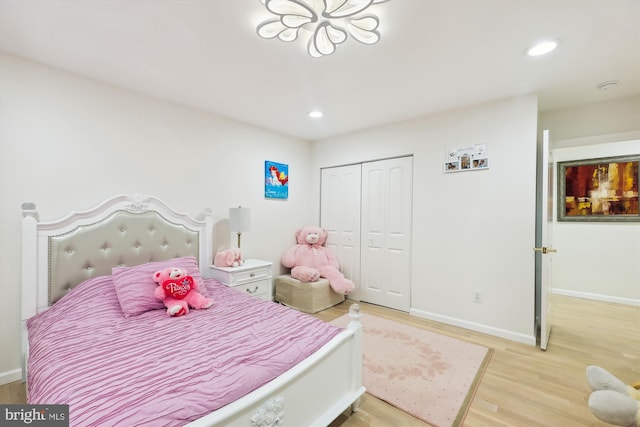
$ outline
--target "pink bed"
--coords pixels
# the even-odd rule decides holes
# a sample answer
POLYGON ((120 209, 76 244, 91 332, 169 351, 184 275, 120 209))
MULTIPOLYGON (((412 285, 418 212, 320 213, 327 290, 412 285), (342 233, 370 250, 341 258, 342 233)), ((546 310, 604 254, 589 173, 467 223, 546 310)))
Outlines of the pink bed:
POLYGON ((41 221, 34 203, 23 203, 22 282, 22 313, 24 376, 27 381, 28 401, 33 404, 69 404, 71 426, 148 425, 188 425, 192 427, 269 426, 282 425, 324 427, 345 411, 356 410, 364 389, 362 382, 362 332, 356 305, 352 306, 352 323, 343 330, 274 302, 260 300, 213 281, 211 271, 215 235, 213 211, 207 209, 197 218, 173 209, 155 197, 135 194, 115 196, 88 210, 72 212, 56 221, 41 221), (201 283, 201 292, 215 300, 214 306, 204 310, 193 310, 184 316, 171 318, 154 294, 153 273, 166 265, 186 268, 189 274, 201 283))
POLYGON ((102 276, 84 282, 46 311, 28 320, 30 352, 28 375, 29 404, 69 404, 71 425, 139 425, 168 426, 181 425, 210 413, 270 381, 307 357, 342 331, 324 322, 277 304, 260 300, 229 288, 211 279, 206 279, 203 293, 214 298, 214 306, 205 310, 193 310, 186 316, 169 318, 163 309, 150 310, 137 316, 124 317, 110 276, 102 276))

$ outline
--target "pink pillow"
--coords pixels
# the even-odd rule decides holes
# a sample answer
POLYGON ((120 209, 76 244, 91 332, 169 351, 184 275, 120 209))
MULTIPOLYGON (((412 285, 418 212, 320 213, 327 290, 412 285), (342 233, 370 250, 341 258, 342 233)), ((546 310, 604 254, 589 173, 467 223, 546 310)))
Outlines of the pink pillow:
POLYGON ((155 297, 154 293, 155 289, 158 285, 153 281, 153 274, 157 271, 169 267, 174 267, 185 268, 189 274, 202 285, 202 279, 195 256, 187 256, 128 267, 114 267, 112 270, 112 278, 118 300, 125 317, 135 316, 150 310, 160 309, 164 308, 163 303, 155 297))

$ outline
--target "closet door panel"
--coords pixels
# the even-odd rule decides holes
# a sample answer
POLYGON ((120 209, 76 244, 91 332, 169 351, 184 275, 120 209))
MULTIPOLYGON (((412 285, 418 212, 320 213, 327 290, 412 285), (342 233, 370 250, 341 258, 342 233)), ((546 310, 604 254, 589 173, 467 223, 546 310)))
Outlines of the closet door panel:
POLYGON ((368 249, 364 257, 363 261, 368 267, 362 270, 361 275, 362 285, 361 300, 382 305, 385 289, 384 283, 385 281, 384 273, 385 269, 384 263, 384 254, 381 248, 368 245, 368 249))
POLYGON ((384 236, 385 222, 385 172, 379 162, 363 163, 362 182, 362 213, 361 228, 362 232, 361 289, 361 300, 384 306, 385 282, 384 236))
POLYGON ((362 248, 361 275, 362 279, 361 300, 405 311, 410 309, 410 266, 412 199, 412 158, 408 157, 363 163, 362 197, 362 248))
POLYGON ((397 300, 397 308, 405 310, 410 309, 410 275, 411 267, 410 263, 412 207, 412 158, 407 158, 390 160, 389 170, 388 191, 387 250, 387 263, 389 270, 398 273, 388 281, 387 293, 394 295, 397 300))
POLYGON ((343 274, 355 283, 356 288, 349 297, 359 300, 360 266, 360 216, 361 168, 359 164, 339 167, 322 169, 321 176, 321 208, 320 225, 328 231, 327 246, 336 256, 339 261, 343 274))

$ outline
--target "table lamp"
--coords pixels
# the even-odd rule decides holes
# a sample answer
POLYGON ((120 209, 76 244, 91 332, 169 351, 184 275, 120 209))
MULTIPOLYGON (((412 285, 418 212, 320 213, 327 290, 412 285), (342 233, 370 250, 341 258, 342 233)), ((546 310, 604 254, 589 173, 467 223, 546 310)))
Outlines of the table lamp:
POLYGON ((229 223, 230 231, 237 233, 237 247, 240 248, 241 236, 242 232, 246 231, 250 231, 250 209, 239 206, 236 208, 229 208, 229 223))

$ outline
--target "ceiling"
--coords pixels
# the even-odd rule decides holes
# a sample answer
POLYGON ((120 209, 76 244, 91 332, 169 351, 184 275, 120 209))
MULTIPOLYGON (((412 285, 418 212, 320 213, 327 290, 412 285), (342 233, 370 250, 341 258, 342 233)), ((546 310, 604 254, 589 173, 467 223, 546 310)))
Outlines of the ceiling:
POLYGON ((391 0, 373 5, 369 10, 379 15, 381 40, 376 45, 366 45, 349 38, 331 55, 313 59, 306 51, 306 38, 288 42, 257 37, 256 25, 272 17, 260 0, 0 0, 0 51, 45 64, 128 89, 234 119, 305 140, 315 140, 496 99, 536 93, 543 111, 640 94, 640 0, 391 0), (523 53, 534 42, 550 38, 559 40, 559 48, 547 56, 531 58, 523 53), (600 92, 596 86, 611 79, 620 81, 615 89, 600 92), (308 118, 307 113, 315 108, 324 111, 323 119, 308 118))

